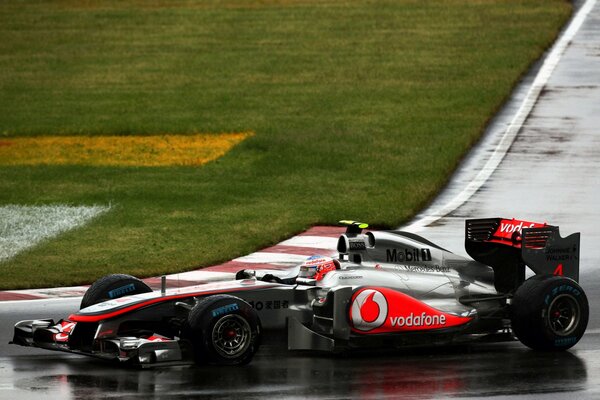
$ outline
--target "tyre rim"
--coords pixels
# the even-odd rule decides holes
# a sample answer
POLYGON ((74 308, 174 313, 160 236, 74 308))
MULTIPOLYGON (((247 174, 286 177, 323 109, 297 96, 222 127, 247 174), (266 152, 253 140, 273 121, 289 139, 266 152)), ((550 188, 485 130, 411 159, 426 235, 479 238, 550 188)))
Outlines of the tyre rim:
POLYGON ((220 355, 226 358, 235 358, 244 352, 250 344, 251 330, 250 326, 245 319, 238 315, 227 315, 218 320, 213 329, 212 334, 213 343, 216 350, 220 355))
POLYGON ((549 325, 553 333, 559 336, 565 336, 573 333, 579 324, 580 314, 580 308, 575 298, 567 294, 562 294, 555 298, 550 305, 548 315, 548 319, 549 325))

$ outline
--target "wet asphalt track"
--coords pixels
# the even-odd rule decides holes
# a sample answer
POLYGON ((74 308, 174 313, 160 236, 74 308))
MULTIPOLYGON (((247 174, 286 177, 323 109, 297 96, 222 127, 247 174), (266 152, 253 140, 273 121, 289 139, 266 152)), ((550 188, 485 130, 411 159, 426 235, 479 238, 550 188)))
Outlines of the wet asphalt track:
MULTIPOLYGON (((523 394, 532 399, 563 399, 575 392, 579 398, 600 398, 600 331, 596 328, 581 341, 573 351, 550 354, 529 351, 517 342, 488 344, 482 343, 456 347, 333 356, 301 352, 288 353, 282 340, 268 338, 251 364, 243 367, 200 368, 189 366, 145 370, 116 368, 111 364, 88 358, 21 347, 1 345, 3 355, 0 359, 0 399, 54 399, 159 398, 163 399, 204 398, 228 398, 261 399, 268 397, 280 399, 323 398, 333 399, 354 398, 388 399, 469 398, 500 396, 495 398, 520 398, 523 394)), ((20 302, 11 303, 10 311, 3 311, 0 337, 5 338, 11 335, 13 321, 31 314, 32 309, 49 317, 61 317, 67 310, 77 308, 79 300, 20 302)), ((593 304, 600 304, 600 297, 590 299, 593 304)))
MULTIPOLYGON (((600 399, 600 294, 600 213, 598 205, 600 198, 600 5, 596 4, 554 71, 505 158, 488 180, 466 203, 433 224, 420 229, 420 233, 448 248, 462 253, 464 218, 499 216, 521 218, 560 225, 564 234, 582 231, 581 265, 582 275, 581 283, 587 293, 592 308, 588 333, 572 351, 554 354, 534 353, 517 343, 479 344, 441 349, 332 357, 305 353, 288 353, 283 342, 267 340, 251 365, 238 368, 209 368, 181 367, 150 370, 122 370, 88 358, 7 345, 15 321, 32 317, 63 317, 77 308, 78 300, 18 302, 0 304, 0 399, 190 398, 400 398, 475 398, 492 396, 496 398, 559 399, 576 396, 581 399, 600 399)), ((477 154, 464 161, 463 171, 431 207, 448 201, 480 166, 496 140, 491 132, 482 142, 477 154)), ((512 101, 494 123, 491 130, 503 128, 528 90, 525 85, 516 91, 512 101)))

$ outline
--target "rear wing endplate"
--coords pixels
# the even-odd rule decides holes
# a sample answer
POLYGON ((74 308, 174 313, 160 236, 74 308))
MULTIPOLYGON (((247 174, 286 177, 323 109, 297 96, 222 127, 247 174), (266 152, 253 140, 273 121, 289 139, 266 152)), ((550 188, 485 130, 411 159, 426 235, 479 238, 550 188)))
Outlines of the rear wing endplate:
POLYGON ((523 229, 521 252, 523 260, 527 266, 537 274, 549 274, 566 276, 579 282, 580 233, 575 233, 563 238, 560 235, 558 227, 553 226, 549 226, 544 228, 529 228, 523 229))

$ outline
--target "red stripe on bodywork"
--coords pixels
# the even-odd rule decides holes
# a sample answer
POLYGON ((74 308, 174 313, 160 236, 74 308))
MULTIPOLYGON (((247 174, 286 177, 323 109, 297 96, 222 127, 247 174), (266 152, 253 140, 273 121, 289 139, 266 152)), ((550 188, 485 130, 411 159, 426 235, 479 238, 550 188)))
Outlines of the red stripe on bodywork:
POLYGON ((248 287, 231 288, 226 290, 220 289, 209 291, 192 292, 178 295, 163 296, 137 303, 111 312, 92 315, 85 315, 73 314, 68 317, 69 320, 75 322, 98 322, 102 320, 109 319, 132 311, 158 303, 181 299, 199 296, 204 296, 214 294, 218 294, 236 292, 250 290, 259 290, 274 287, 280 285, 275 284, 271 285, 262 285, 257 288, 257 287, 253 285, 248 287))

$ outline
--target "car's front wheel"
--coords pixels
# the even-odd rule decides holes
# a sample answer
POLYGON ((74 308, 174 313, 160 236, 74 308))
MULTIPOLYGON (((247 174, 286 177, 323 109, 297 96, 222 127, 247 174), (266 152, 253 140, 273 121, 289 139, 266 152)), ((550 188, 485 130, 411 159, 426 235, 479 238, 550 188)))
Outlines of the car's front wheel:
POLYGON ((82 299, 80 307, 81 309, 106 301, 122 297, 127 295, 131 295, 152 292, 151 288, 141 280, 130 275, 122 274, 111 274, 103 277, 95 281, 87 290, 82 299))
POLYGON ((240 365, 249 363, 259 347, 261 331, 260 323, 257 313, 248 303, 241 299, 230 295, 214 295, 200 299, 188 315, 188 328, 185 336, 192 342, 196 361, 198 364, 209 363, 224 365, 240 365))
POLYGON ((516 291, 511 304, 511 320, 514 333, 523 344, 535 350, 565 350, 575 345, 582 337, 587 326, 589 315, 589 307, 587 298, 584 291, 574 280, 560 276, 546 275, 536 275, 524 282, 516 291))

